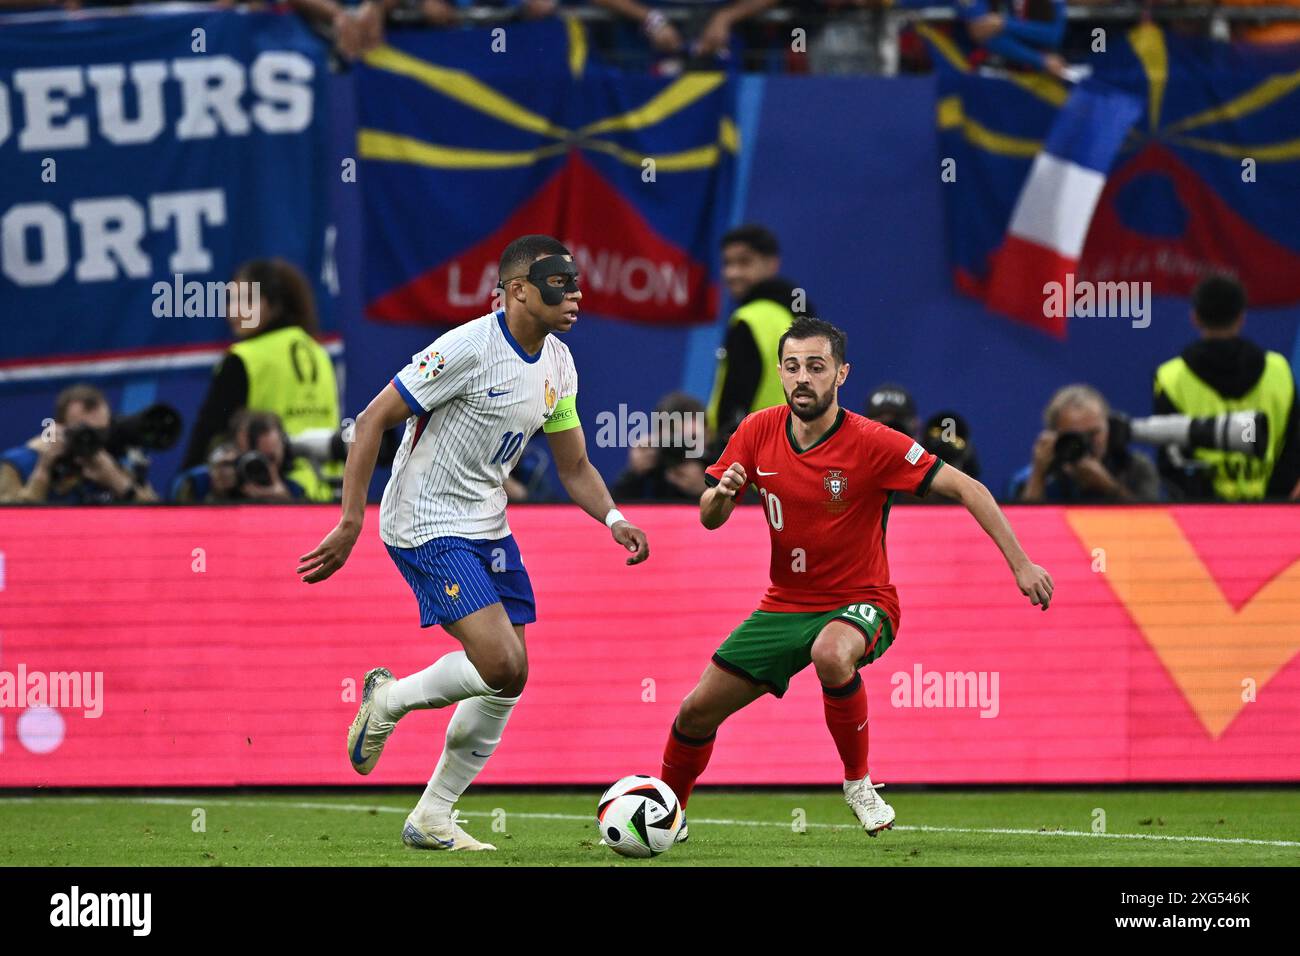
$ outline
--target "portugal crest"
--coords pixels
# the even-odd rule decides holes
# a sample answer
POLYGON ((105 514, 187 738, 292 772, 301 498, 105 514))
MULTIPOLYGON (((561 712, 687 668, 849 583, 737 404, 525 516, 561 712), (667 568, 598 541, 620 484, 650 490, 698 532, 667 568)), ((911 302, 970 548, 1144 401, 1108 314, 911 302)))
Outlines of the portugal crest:
POLYGON ((830 493, 832 501, 840 501, 842 494, 846 489, 847 485, 847 480, 843 475, 841 470, 830 470, 824 480, 824 486, 830 493))

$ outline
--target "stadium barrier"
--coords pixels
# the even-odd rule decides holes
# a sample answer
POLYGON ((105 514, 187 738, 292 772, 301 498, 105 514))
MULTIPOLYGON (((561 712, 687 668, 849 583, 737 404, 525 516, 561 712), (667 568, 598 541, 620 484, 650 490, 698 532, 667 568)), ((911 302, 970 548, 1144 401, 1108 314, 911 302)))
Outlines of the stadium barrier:
MULTIPOLYGON (((1028 552, 1055 575, 1056 601, 1045 614, 1022 599, 996 550, 964 512, 947 507, 897 507, 890 516, 889 555, 904 610, 899 639, 864 675, 871 700, 872 775, 889 783, 1063 783, 1300 780, 1300 509, 1282 506, 1110 508, 1017 507, 1009 513, 1028 552)), ((183 786, 356 784, 343 744, 361 674, 379 664, 407 674, 455 647, 441 629, 418 630, 415 603, 378 539, 375 510, 347 567, 324 584, 308 586, 296 579, 294 565, 334 525, 334 509, 308 507, 12 509, 0 511, 0 787, 183 786)), ((522 506, 509 513, 537 592, 540 620, 528 630, 531 682, 481 782, 499 784, 603 784, 631 772, 654 772, 675 709, 725 634, 753 609, 766 583, 768 544, 761 510, 745 507, 719 533, 704 532, 691 506, 626 507, 651 536, 652 558, 631 569, 603 529, 571 506, 522 506)), ((784 701, 766 697, 724 726, 705 784, 804 784, 836 781, 839 770, 812 669, 798 675, 784 701)), ((369 783, 422 784, 437 760, 448 710, 407 717, 369 783)))

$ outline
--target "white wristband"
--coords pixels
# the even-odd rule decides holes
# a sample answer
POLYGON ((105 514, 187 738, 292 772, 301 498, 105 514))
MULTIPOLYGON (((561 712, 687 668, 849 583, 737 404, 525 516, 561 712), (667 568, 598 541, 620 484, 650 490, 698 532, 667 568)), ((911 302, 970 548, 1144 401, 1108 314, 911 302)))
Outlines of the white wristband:
POLYGON ((612 508, 607 514, 604 520, 607 527, 611 529, 615 523, 626 520, 620 511, 616 508, 612 508))

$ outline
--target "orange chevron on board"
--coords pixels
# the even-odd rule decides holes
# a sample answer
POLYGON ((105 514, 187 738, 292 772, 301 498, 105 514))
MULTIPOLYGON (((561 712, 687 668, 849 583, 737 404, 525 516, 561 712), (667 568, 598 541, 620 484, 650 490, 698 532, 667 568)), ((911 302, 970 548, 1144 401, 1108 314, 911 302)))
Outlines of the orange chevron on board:
POLYGON ((1122 508, 1118 509, 1069 509, 1065 518, 1088 551, 1105 550, 1105 580, 1129 614, 1212 739, 1218 739, 1245 707, 1243 680, 1252 679, 1260 696, 1266 684, 1300 649, 1300 622, 1293 613, 1300 596, 1300 560, 1293 562, 1262 585, 1252 598, 1235 610, 1171 514, 1163 509, 1122 508))

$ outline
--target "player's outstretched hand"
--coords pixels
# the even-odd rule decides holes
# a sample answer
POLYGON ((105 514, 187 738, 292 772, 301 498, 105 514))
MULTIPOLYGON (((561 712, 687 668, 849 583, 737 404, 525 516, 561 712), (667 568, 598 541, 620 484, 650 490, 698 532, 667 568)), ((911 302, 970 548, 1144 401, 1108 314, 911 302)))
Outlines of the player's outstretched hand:
POLYGON ((614 540, 634 554, 626 560, 626 565, 634 565, 642 562, 648 558, 649 554, 648 540, 644 531, 626 521, 616 521, 611 529, 614 540))
POLYGON ((1015 575, 1017 584, 1021 592, 1030 599, 1031 604, 1040 606, 1043 611, 1047 610, 1052 597, 1054 586, 1051 576, 1045 569, 1035 564, 1029 563, 1023 569, 1016 571, 1015 575))
POLYGON ((747 482, 747 476, 744 468, 738 461, 730 465, 719 481, 718 486, 729 497, 734 498, 739 491, 744 488, 747 482))
POLYGON ((305 583, 317 583, 326 579, 342 567, 346 561, 358 537, 358 531, 340 524, 327 535, 316 549, 300 557, 297 572, 305 583))

